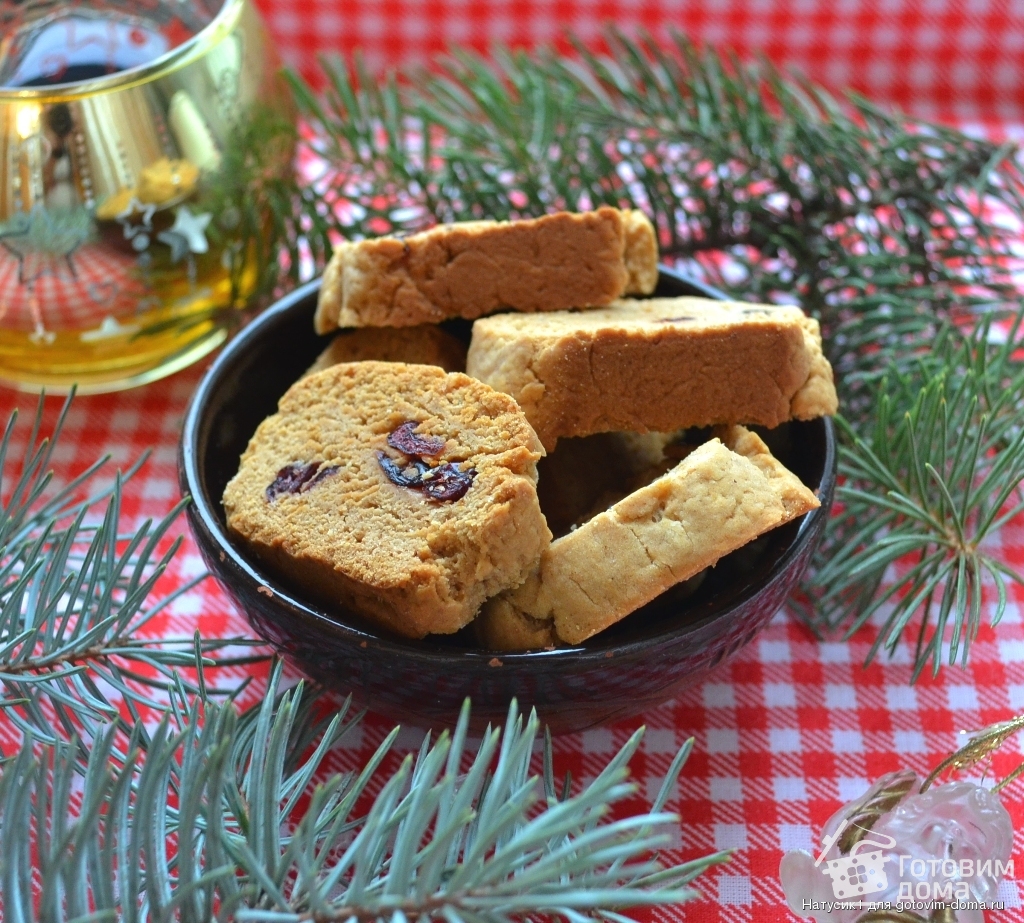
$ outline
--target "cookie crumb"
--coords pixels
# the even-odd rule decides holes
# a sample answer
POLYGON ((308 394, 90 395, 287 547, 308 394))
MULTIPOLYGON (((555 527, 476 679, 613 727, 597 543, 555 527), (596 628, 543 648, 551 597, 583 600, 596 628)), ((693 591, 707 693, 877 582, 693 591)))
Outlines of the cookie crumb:
POLYGON ((495 656, 489 661, 488 665, 492 667, 500 667, 503 665, 501 660, 495 656))
POLYGON ((257 589, 257 592, 268 597, 273 598, 275 594, 269 587, 264 585, 260 585, 257 589))

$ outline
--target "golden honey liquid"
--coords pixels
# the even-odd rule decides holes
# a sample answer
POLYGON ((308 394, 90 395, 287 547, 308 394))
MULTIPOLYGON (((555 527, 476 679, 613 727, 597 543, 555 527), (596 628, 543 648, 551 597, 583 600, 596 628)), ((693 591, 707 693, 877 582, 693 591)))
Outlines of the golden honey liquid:
POLYGON ((52 392, 65 391, 75 384, 80 393, 101 392, 140 385, 172 373, 198 360, 223 342, 231 325, 223 306, 228 300, 231 284, 224 272, 219 282, 185 308, 158 309, 139 316, 138 320, 157 329, 150 333, 141 334, 131 331, 114 335, 97 342, 83 343, 80 331, 58 331, 43 345, 33 341, 22 331, 0 329, 0 375, 10 384, 25 390, 36 391, 43 387, 52 392))
POLYGON ((147 5, 118 0, 70 0, 61 6, 24 0, 7 29, 25 40, 0 42, 0 382, 26 389, 109 391, 153 380, 191 363, 220 344, 260 283, 265 219, 253 206, 261 179, 288 167, 292 113, 276 76, 274 53, 248 0, 155 0, 147 5))
POLYGON ((249 259, 240 273, 216 264, 204 274, 196 274, 194 279, 166 279, 159 292, 164 303, 145 310, 114 318, 117 328, 109 323, 104 331, 102 318, 83 328, 13 329, 0 323, 0 379, 22 390, 64 392, 74 385, 80 393, 101 392, 136 386, 168 375, 198 360, 223 342, 237 320, 238 313, 255 288, 258 275, 255 260, 249 259))

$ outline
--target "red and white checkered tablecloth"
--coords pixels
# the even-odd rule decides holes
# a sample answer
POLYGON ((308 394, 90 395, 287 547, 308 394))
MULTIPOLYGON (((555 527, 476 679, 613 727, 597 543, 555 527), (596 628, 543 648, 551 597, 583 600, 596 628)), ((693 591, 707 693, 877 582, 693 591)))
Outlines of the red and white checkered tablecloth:
POLYGON ((596 44, 605 25, 613 22, 629 35, 644 30, 663 41, 675 30, 700 43, 732 48, 744 58, 763 51, 776 64, 795 68, 833 90, 850 87, 878 101, 892 103, 923 117, 973 119, 981 115, 1018 122, 1024 106, 1024 5, 1020 0, 556 0, 257 0, 286 62, 316 81, 318 54, 360 50, 372 69, 425 62, 457 43, 484 52, 496 44, 530 48, 544 43, 568 52, 567 30, 589 44, 596 44))
MULTIPOLYGON (((726 923, 794 920, 783 901, 777 872, 783 850, 816 847, 821 826, 838 807, 863 793, 874 778, 905 766, 924 774, 962 742, 957 732, 981 727, 1024 711, 1024 590, 1013 587, 1008 612, 997 629, 982 627, 967 671, 947 667, 936 681, 927 677, 911 688, 908 651, 902 647, 896 660, 860 667, 873 636, 868 630, 849 643, 820 643, 796 620, 782 612, 758 638, 706 682, 665 705, 609 727, 561 737, 555 740, 556 771, 569 770, 579 783, 592 779, 640 723, 648 729, 632 767, 640 793, 622 808, 638 812, 653 798, 673 755, 688 736, 696 737, 696 747, 668 807, 684 818, 667 859, 680 860, 723 848, 736 848, 734 860, 700 879, 703 902, 638 914, 640 920, 726 923)), ((195 367, 163 381, 121 394, 77 398, 55 456, 56 477, 64 481, 106 452, 123 469, 148 448, 152 454, 144 469, 124 487, 124 509, 128 528, 165 514, 179 497, 175 466, 176 443, 184 411, 202 371, 195 367)), ((197 627, 206 638, 249 634, 247 622, 211 578, 178 600, 149 626, 151 637, 190 636, 197 627)), ((331 770, 361 768, 393 724, 371 713, 329 758, 331 770)), ((168 591, 204 572, 204 565, 189 535, 160 587, 168 591)), ((1005 561, 1024 568, 1024 521, 1003 529, 999 550, 1005 561)), ((989 914, 990 923, 1024 920, 1019 884, 1008 880, 999 895, 1008 909, 989 914)), ((1024 830, 1024 783, 1018 783, 1001 796, 1016 825, 1024 830)), ((30 417, 35 398, 0 388, 0 418, 16 407, 30 417)), ((421 743, 422 729, 405 728, 387 766, 395 769, 400 756, 421 743)), ((1024 745, 998 756, 993 770, 1001 777, 1014 767, 1024 745)), ((264 685, 258 680, 244 693, 243 706, 256 702, 264 685)), ((219 674, 221 686, 243 678, 242 668, 219 674)), ((1012 859, 1024 870, 1024 839, 1018 837, 1012 859)), ((14 741, 12 728, 0 721, 0 747, 14 741)), ((47 400, 47 424, 54 420, 61 401, 47 400)), ((253 670, 261 681, 265 667, 253 670)))
MULTIPOLYGON (((778 882, 779 859, 787 848, 816 848, 821 825, 840 805, 860 795, 881 774, 906 766, 924 774, 963 741, 957 734, 1024 712, 1024 589, 1011 586, 1009 609, 998 628, 982 627, 967 670, 946 667, 938 679, 924 678, 911 688, 908 650, 901 648, 895 660, 860 667, 874 635, 870 628, 850 642, 821 643, 785 612, 709 681, 657 709, 613 726, 556 739, 556 771, 569 770, 580 783, 592 778, 641 722, 648 730, 632 767, 640 792, 624 809, 640 810, 654 795, 676 749, 692 734, 697 744, 669 806, 684 818, 667 859, 676 861, 724 848, 736 848, 734 860, 698 880, 706 899, 686 906, 639 913, 649 921, 792 921, 778 882)), ((1019 0, 719 0, 561 0, 557 3, 523 0, 258 0, 285 59, 313 79, 316 53, 362 49, 372 68, 423 61, 455 41, 484 50, 494 42, 529 46, 548 41, 564 48, 563 29, 595 41, 604 22, 614 21, 630 33, 642 27, 662 38, 674 27, 701 41, 734 47, 744 56, 763 49, 775 63, 795 66, 833 89, 848 86, 921 115, 1001 126, 1024 121, 1024 4, 1019 0)), ((57 478, 67 479, 107 452, 122 469, 147 448, 153 456, 123 492, 128 526, 165 514, 179 498, 175 462, 179 426, 202 369, 197 367, 131 392, 77 398, 55 457, 57 478)), ((247 623, 215 582, 207 579, 149 625, 153 636, 189 636, 197 627, 207 638, 248 633, 247 623)), ((332 770, 360 767, 392 726, 389 720, 371 714, 329 758, 332 770)), ((161 585, 165 592, 202 573, 205 568, 189 535, 161 585)), ((998 551, 1006 562, 1024 569, 1024 520, 1003 528, 998 551)), ((1016 881, 1006 881, 999 895, 1007 909, 989 914, 990 922, 1024 921, 1024 895, 1016 881)), ((1017 827, 1024 831, 1024 781, 1001 796, 1017 827)), ((0 420, 16 406, 30 416, 35 398, 0 389, 0 420)), ((387 766, 423 739, 420 729, 406 728, 387 766)), ((1017 764, 1024 745, 999 755, 992 770, 1001 776, 1017 764)), ((1024 836, 1018 837, 1012 859, 1024 878, 1024 836)), ((247 690, 241 704, 255 702, 263 687, 259 680, 247 690)), ((0 745, 14 737, 9 726, 0 721, 0 745)), ((52 423, 61 402, 47 401, 47 419, 52 423)))

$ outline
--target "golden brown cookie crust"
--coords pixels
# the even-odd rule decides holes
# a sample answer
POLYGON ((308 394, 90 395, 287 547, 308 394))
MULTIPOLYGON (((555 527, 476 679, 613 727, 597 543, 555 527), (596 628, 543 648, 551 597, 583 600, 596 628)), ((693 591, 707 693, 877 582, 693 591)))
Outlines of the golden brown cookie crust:
POLYGON ((543 451, 527 421, 511 399, 466 376, 431 366, 369 361, 340 364, 298 381, 281 399, 278 412, 261 423, 242 457, 238 474, 228 483, 223 499, 230 534, 283 579, 324 602, 351 609, 398 634, 416 638, 432 633, 453 633, 472 619, 485 598, 522 581, 551 539, 536 496, 536 463, 543 451), (467 494, 452 502, 433 501, 419 491, 392 483, 376 455, 381 451, 402 465, 404 456, 388 444, 388 435, 407 422, 416 422, 416 435, 442 440, 444 447, 429 464, 449 464, 477 471, 467 494), (328 473, 306 489, 268 499, 267 490, 285 465, 314 463, 328 473))
POLYGON ((531 315, 504 314, 476 321, 467 360, 467 373, 516 398, 549 452, 560 437, 621 430, 666 432, 689 427, 746 423, 773 427, 793 417, 805 419, 835 412, 837 404, 831 369, 822 353, 817 323, 797 308, 695 298, 623 299, 601 309, 531 315))
POLYGON ((323 351, 305 374, 311 374, 340 363, 373 360, 414 364, 436 365, 448 372, 464 371, 467 347, 463 342, 436 325, 420 325, 406 328, 358 328, 340 332, 323 351))
POLYGON ((324 273, 315 320, 316 331, 323 334, 337 327, 406 326, 437 322, 454 317, 473 319, 503 309, 532 312, 605 304, 626 293, 650 293, 657 280, 657 246, 653 228, 643 214, 604 207, 585 213, 563 213, 511 222, 480 221, 439 226, 404 238, 388 237, 341 243, 324 273))
POLYGON ((685 581, 758 536, 820 505, 814 494, 772 456, 760 438, 741 427, 733 427, 723 434, 736 451, 716 438, 697 448, 671 471, 553 543, 542 554, 538 568, 521 585, 487 601, 474 627, 482 643, 494 649, 519 650, 553 643, 578 644, 630 614, 676 584, 685 581))

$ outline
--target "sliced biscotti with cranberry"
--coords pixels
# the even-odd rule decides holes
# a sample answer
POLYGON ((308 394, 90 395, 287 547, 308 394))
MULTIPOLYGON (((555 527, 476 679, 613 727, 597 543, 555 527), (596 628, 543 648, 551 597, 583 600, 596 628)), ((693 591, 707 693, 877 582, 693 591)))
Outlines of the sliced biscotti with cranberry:
POLYGON ((630 614, 671 587, 690 578, 749 541, 821 505, 813 493, 772 456, 760 438, 741 427, 733 427, 693 451, 672 470, 554 542, 542 553, 539 564, 523 584, 488 601, 474 624, 479 641, 495 650, 516 650, 582 642, 630 614))
POLYGON ((375 360, 439 366, 446 371, 464 371, 467 347, 461 340, 435 325, 419 325, 414 327, 394 328, 361 328, 347 329, 337 334, 305 374, 310 374, 343 362, 375 360))
POLYGON ((481 221, 444 225, 404 237, 384 237, 340 244, 324 274, 315 321, 316 330, 323 334, 337 327, 419 325, 456 317, 472 319, 503 309, 534 312, 607 304, 624 294, 652 292, 657 280, 657 243, 653 227, 643 213, 606 207, 584 213, 563 213, 511 222, 481 221))
POLYGON ((792 418, 807 419, 836 412, 837 404, 831 368, 823 355, 818 325, 798 308, 694 298, 647 299, 622 299, 604 308, 533 315, 504 314, 476 321, 467 360, 467 373, 516 398, 548 451, 562 437, 622 430, 666 432, 684 428, 724 424, 757 424, 772 427, 792 418))
POLYGON ((521 583, 551 539, 536 494, 536 463, 544 452, 523 414, 511 399, 460 373, 447 373, 433 366, 367 361, 337 365, 300 380, 280 399, 278 412, 260 424, 222 498, 231 534, 285 582, 326 603, 350 609, 407 638, 455 631, 471 620, 486 597, 521 583))

